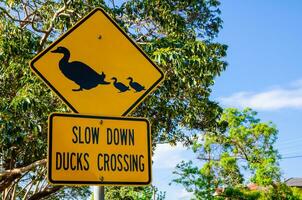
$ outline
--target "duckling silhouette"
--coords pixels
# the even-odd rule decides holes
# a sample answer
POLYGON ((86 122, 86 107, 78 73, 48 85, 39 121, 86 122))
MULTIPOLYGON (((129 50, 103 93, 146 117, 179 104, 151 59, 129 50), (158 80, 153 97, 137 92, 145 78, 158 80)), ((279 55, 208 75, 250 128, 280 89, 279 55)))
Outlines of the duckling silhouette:
POLYGON ((141 92, 139 91, 145 90, 145 87, 136 82, 133 82, 133 78, 131 77, 126 78, 131 81, 129 83, 129 84, 131 88, 132 88, 137 92, 141 92))
POLYGON ((114 77, 110 79, 115 81, 114 82, 113 84, 115 87, 116 88, 121 92, 119 93, 126 92, 128 90, 130 90, 129 87, 128 87, 122 83, 121 82, 117 82, 117 78, 115 77, 114 77))
POLYGON ((69 62, 70 55, 70 51, 67 48, 63 47, 58 47, 58 48, 50 52, 55 53, 61 53, 64 55, 59 62, 59 67, 64 76, 69 79, 76 83, 80 87, 77 89, 72 89, 72 91, 81 91, 84 89, 89 90, 95 87, 100 84, 104 84, 106 85, 111 83, 104 80, 106 76, 103 71, 100 75, 86 64, 79 61, 77 61, 69 62))

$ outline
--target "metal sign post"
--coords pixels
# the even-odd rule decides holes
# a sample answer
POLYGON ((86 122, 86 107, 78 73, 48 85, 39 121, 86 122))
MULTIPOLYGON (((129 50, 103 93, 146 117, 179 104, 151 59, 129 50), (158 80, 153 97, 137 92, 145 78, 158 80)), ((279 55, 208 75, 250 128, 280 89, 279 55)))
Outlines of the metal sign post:
POLYGON ((94 200, 104 200, 105 198, 105 194, 104 190, 105 190, 104 186, 94 186, 94 200))

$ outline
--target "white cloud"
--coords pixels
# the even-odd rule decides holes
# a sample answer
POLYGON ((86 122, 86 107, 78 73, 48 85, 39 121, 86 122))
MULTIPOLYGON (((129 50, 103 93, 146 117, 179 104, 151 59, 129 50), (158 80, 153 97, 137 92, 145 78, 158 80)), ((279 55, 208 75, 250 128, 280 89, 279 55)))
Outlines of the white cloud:
POLYGON ((178 193, 180 194, 176 196, 178 196, 178 200, 188 200, 192 198, 193 197, 193 193, 187 192, 184 188, 178 193))
POLYGON ((224 97, 218 98, 218 101, 222 103, 223 105, 231 107, 250 107, 257 110, 276 110, 280 109, 289 108, 302 109, 302 80, 298 80, 290 84, 291 87, 275 88, 265 91, 259 93, 251 92, 239 92, 232 95, 228 97, 224 97))
POLYGON ((168 144, 158 144, 154 153, 153 160, 154 162, 153 167, 157 169, 171 169, 175 168, 176 165, 181 162, 181 161, 186 159, 183 154, 187 151, 187 148, 182 146, 183 145, 179 143, 175 146, 172 146, 168 144))

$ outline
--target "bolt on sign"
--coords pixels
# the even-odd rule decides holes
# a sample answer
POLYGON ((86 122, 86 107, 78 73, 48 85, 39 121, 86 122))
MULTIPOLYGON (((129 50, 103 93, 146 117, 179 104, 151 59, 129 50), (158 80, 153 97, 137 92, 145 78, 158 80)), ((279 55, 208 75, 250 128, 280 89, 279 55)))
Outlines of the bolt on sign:
POLYGON ((125 116, 131 111, 162 81, 164 77, 163 73, 151 60, 119 26, 101 8, 97 8, 90 13, 33 59, 30 64, 33 71, 76 113, 96 114, 115 116, 125 116))
POLYGON ((83 184, 106 185, 145 185, 151 183, 151 146, 150 127, 149 122, 145 119, 139 118, 104 117, 73 114, 54 113, 49 116, 48 173, 48 178, 51 183, 56 184, 75 184, 79 185, 83 184))

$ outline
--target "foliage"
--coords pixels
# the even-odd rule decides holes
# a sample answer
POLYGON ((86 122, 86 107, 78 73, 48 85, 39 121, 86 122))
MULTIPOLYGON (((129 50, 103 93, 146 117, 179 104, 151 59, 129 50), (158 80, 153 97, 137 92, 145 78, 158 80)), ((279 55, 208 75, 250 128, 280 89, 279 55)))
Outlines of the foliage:
POLYGON ((302 190, 298 188, 293 188, 286 185, 282 183, 273 186, 265 187, 259 190, 252 190, 252 191, 246 188, 239 187, 235 188, 226 188, 224 192, 222 194, 215 197, 215 200, 222 200, 226 198, 245 200, 301 200, 302 198, 302 190))
POLYGON ((301 200, 302 198, 302 190, 299 188, 294 187, 292 188, 291 188, 293 196, 297 199, 301 200))
POLYGON ((221 60, 226 54, 226 46, 217 43, 213 43, 210 39, 216 36, 220 27, 222 22, 218 15, 220 12, 218 8, 219 2, 217 1, 200 0, 188 1, 161 1, 155 0, 137 1, 133 0, 127 2, 121 6, 121 13, 127 13, 127 15, 117 17, 131 22, 123 25, 137 42, 158 65, 162 68, 166 75, 163 85, 138 108, 133 115, 138 116, 147 116, 152 122, 153 137, 154 143, 161 142, 165 142, 176 143, 176 141, 187 141, 188 137, 186 137, 184 129, 194 129, 203 130, 215 125, 214 121, 218 117, 221 110, 217 104, 209 100, 209 96, 211 91, 210 87, 214 84, 214 77, 220 75, 221 71, 225 69, 226 63, 221 60), (203 38, 203 41, 197 38, 203 38))
POLYGON ((50 186, 45 180, 45 168, 47 128, 47 117, 52 112, 67 112, 71 111, 29 70, 28 64, 31 58, 47 46, 56 38, 73 25, 88 12, 99 6, 105 9, 166 73, 166 79, 160 88, 144 101, 132 115, 148 117, 152 124, 152 134, 153 144, 160 142, 176 143, 178 141, 188 144, 192 142, 193 136, 187 130, 195 130, 204 131, 219 128, 215 122, 222 109, 215 103, 209 100, 214 78, 219 75, 226 68, 226 62, 222 60, 226 53, 226 46, 211 41, 218 33, 222 23, 220 18, 219 1, 215 0, 179 0, 175 1, 141 0, 133 0, 122 2, 95 0, 87 0, 83 1, 75 0, 32 0, 27 1, 11 0, 0 0, 0 7, 0 107, 0 141, 1 155, 5 172, 0 174, 0 191, 8 197, 21 196, 25 198, 38 196, 40 198, 47 196, 59 190, 60 197, 75 192, 81 196, 85 196, 81 190, 88 192, 86 188, 74 188, 50 186), (32 165, 36 162, 40 167, 32 165), (11 169, 17 169, 12 173, 11 169))
POLYGON ((209 199, 209 200, 213 198, 213 195, 218 185, 218 183, 213 181, 214 179, 213 174, 207 171, 211 168, 206 167, 202 169, 200 169, 197 167, 193 166, 193 165, 192 161, 186 162, 182 161, 181 163, 177 165, 177 171, 173 172, 173 173, 178 175, 180 177, 172 181, 178 184, 182 184, 188 192, 193 192, 194 196, 198 199, 209 199))
POLYGON ((60 200, 65 199, 76 200, 89 199, 91 192, 89 187, 82 187, 78 186, 80 187, 67 187, 64 189, 62 189, 55 193, 50 196, 48 196, 44 199, 51 200, 60 200))
POLYGON ((302 193, 301 189, 288 187, 286 184, 276 184, 278 185, 274 185, 274 187, 270 187, 268 191, 264 193, 262 193, 260 200, 301 200, 302 198, 302 193))
POLYGON ((118 199, 141 200, 149 200, 153 199, 160 200, 164 200, 165 198, 165 193, 157 190, 159 189, 153 186, 148 186, 146 187, 107 187, 108 191, 105 191, 105 199, 120 200, 118 199))
POLYGON ((235 187, 233 188, 226 188, 224 192, 222 194, 218 195, 213 199, 218 200, 223 200, 226 198, 245 200, 257 200, 267 191, 251 191, 245 188, 235 187))
MULTIPOLYGON (((280 181, 280 172, 278 162, 278 153, 273 145, 277 138, 277 130, 272 123, 263 123, 256 116, 256 112, 249 109, 245 109, 241 111, 231 108, 224 111, 217 123, 225 127, 225 132, 207 132, 202 135, 200 139, 194 142, 193 149, 197 154, 202 166, 200 169, 191 162, 183 162, 178 165, 174 173, 178 175, 174 182, 183 185, 188 191, 193 192, 196 199, 214 199, 213 194, 217 188, 229 188, 229 190, 236 187, 241 187, 245 182, 244 171, 251 173, 250 181, 260 186, 271 186, 280 181)), ((237 191, 233 189, 233 193, 237 191)))

